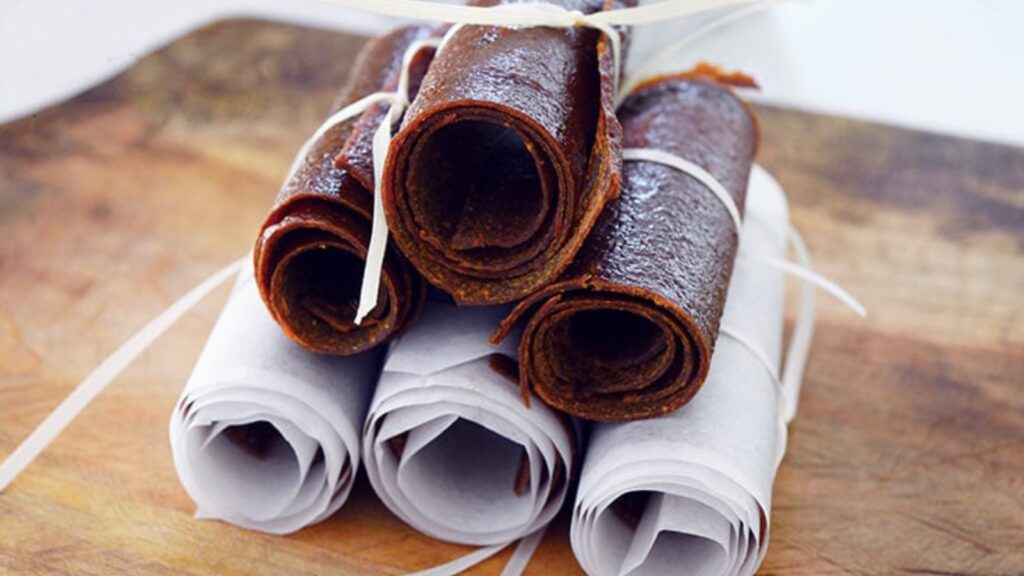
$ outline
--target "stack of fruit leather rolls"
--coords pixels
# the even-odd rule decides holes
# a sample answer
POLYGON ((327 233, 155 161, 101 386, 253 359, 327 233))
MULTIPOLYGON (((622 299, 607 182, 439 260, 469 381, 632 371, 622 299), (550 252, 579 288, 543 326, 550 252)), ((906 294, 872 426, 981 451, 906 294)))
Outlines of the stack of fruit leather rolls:
POLYGON ((280 534, 289 533, 322 520, 337 511, 349 496, 359 464, 359 433, 380 368, 381 353, 375 351, 345 358, 314 355, 284 337, 262 304, 251 269, 242 273, 216 324, 170 419, 170 440, 175 466, 183 486, 197 505, 197 517, 219 519, 251 529, 280 534))
POLYGON ((486 338, 506 310, 499 308, 457 308, 449 303, 430 302, 417 324, 392 344, 364 428, 363 443, 366 471, 377 494, 390 510, 419 531, 435 538, 464 544, 491 545, 510 542, 546 527, 561 507, 575 477, 578 460, 577 431, 573 420, 537 402, 532 409, 523 405, 515 378, 515 346, 488 346, 486 338))
MULTIPOLYGON (((621 128, 613 110, 617 69, 609 39, 601 32, 588 28, 470 26, 459 29, 435 58, 392 143, 383 178, 383 203, 393 239, 427 280, 452 295, 458 303, 476 305, 505 303, 520 299, 556 278, 569 265, 606 203, 617 195, 621 176, 621 128)), ((553 4, 587 13, 635 4, 608 0, 555 0, 553 4)), ((472 5, 487 6, 512 2, 473 1, 472 5)), ((628 43, 628 30, 621 30, 623 47, 628 43)))
MULTIPOLYGON (((384 262, 379 298, 373 312, 358 326, 354 321, 364 265, 371 234, 373 175, 372 138, 386 113, 386 106, 379 103, 357 117, 330 128, 308 147, 304 158, 297 159, 297 167, 285 183, 260 232, 254 251, 257 283, 267 307, 288 336, 311 351, 345 356, 365 351, 392 338, 414 319, 426 294, 426 284, 401 254, 389 246, 384 262)), ((405 27, 368 42, 355 61, 349 79, 336 104, 336 111, 372 93, 396 89, 405 53, 411 44, 434 33, 427 27, 405 27)), ((414 93, 433 56, 433 49, 420 50, 410 67, 410 90, 414 93)))
MULTIPOLYGON (((521 384, 552 406, 584 418, 605 421, 620 421, 655 417, 677 409, 695 396, 707 376, 737 249, 739 232, 729 211, 704 182, 673 167, 647 162, 625 162, 621 197, 607 207, 572 266, 558 280, 521 302, 504 322, 494 339, 501 340, 518 322, 526 326, 520 348, 521 384)), ((655 149, 680 157, 703 168, 720 182, 742 213, 748 178, 758 143, 758 125, 752 111, 732 90, 702 73, 659 77, 640 85, 618 110, 627 149, 655 149)))
POLYGON ((588 574, 595 576, 635 574, 700 574, 753 575, 767 551, 773 479, 786 445, 783 402, 794 402, 799 389, 786 391, 795 397, 784 399, 777 382, 783 338, 784 276, 780 269, 764 264, 763 258, 778 259, 784 257, 788 216, 785 198, 777 183, 764 171, 756 167, 752 175, 742 242, 745 257, 737 260, 722 321, 735 336, 720 336, 704 390, 687 406, 665 417, 625 423, 595 424, 587 450, 571 526, 571 540, 574 553, 588 574))

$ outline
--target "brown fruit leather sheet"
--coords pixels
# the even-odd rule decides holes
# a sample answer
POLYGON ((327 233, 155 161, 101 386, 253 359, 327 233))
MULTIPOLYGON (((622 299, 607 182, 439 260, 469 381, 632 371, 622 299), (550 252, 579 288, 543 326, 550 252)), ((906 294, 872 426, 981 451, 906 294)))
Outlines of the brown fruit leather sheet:
MULTIPOLYGON (((500 341, 519 320, 526 324, 520 346, 520 384, 551 405, 576 416, 603 421, 624 421, 651 417, 677 410, 695 395, 706 378, 736 254, 738 237, 733 221, 719 200, 699 181, 675 169, 651 162, 628 162, 624 165, 622 196, 608 206, 572 266, 556 282, 517 305, 494 336, 500 341)), ((660 149, 702 166, 723 184, 742 211, 749 174, 758 143, 758 126, 751 109, 729 89, 699 75, 676 75, 654 79, 638 87, 618 112, 627 147, 660 149)))
MULTIPOLYGON (((614 60, 610 43, 602 33, 589 28, 508 28, 473 26, 460 30, 435 59, 392 144, 383 183, 383 201, 393 239, 426 279, 466 305, 503 304, 523 297, 555 279, 569 265, 606 203, 618 194, 621 171, 621 129, 614 113, 614 60)), ((589 13, 636 3, 607 0, 557 0, 555 4, 589 13)), ((473 1, 475 5, 494 5, 494 0, 473 1)))
MULTIPOLYGON (((353 324, 371 231, 373 178, 372 137, 387 109, 381 103, 354 119, 339 124, 314 143, 299 171, 284 185, 258 236, 254 252, 256 278, 263 300, 288 337, 314 352, 344 355, 360 353, 395 336, 415 317, 425 298, 427 285, 403 256, 391 245, 386 254, 377 306, 361 325, 353 324)), ((406 27, 368 42, 355 62, 346 85, 336 102, 335 111, 372 93, 396 88, 404 53, 410 44, 433 33, 426 27, 406 27)), ((421 50, 411 69, 414 90, 425 73, 434 51, 421 50)))

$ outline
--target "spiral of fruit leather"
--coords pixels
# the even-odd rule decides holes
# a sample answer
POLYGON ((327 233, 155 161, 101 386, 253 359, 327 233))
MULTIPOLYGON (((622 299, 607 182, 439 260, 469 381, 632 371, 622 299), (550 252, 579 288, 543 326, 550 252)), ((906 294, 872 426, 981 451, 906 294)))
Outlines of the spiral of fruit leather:
MULTIPOLYGON (((383 201, 392 236, 400 248, 429 282, 451 294, 459 304, 480 305, 510 302, 523 297, 555 279, 569 265, 606 203, 617 195, 621 176, 621 129, 614 112, 615 61, 609 39, 596 29, 539 27, 517 28, 471 26, 460 30, 436 57, 391 146, 383 183, 383 201)), ((552 3, 588 14, 633 3, 606 0, 558 0, 552 3)), ((476 5, 501 4, 492 0, 472 2, 476 5)))
MULTIPOLYGON (((520 384, 556 408, 584 418, 607 421, 636 420, 668 413, 681 407, 696 394, 706 378, 738 246, 738 232, 726 208, 704 184, 679 170, 651 162, 628 162, 624 165, 622 195, 606 209, 574 263, 558 281, 520 303, 503 322, 494 339, 501 340, 518 321, 526 322, 520 345, 520 384)), ((658 149, 698 164, 720 181, 742 211, 759 135, 754 112, 729 89, 699 74, 658 77, 640 86, 619 110, 626 147, 658 149)))
MULTIPOLYGON (((300 167, 284 185, 258 236, 254 252, 256 277, 262 298, 276 321, 290 338, 312 351, 346 356, 362 352, 395 336, 415 318, 425 298, 427 285, 403 256, 390 245, 385 257, 377 306, 359 326, 354 323, 366 255, 371 233, 373 176, 372 138, 387 110, 383 104, 372 107, 360 116, 333 127, 314 143, 300 167)), ((355 62, 346 85, 335 104, 336 111, 372 93, 396 88, 405 51, 412 43, 433 33, 427 27, 407 27, 368 41, 355 62)), ((428 67, 433 50, 421 50, 410 69, 413 90, 428 67)))

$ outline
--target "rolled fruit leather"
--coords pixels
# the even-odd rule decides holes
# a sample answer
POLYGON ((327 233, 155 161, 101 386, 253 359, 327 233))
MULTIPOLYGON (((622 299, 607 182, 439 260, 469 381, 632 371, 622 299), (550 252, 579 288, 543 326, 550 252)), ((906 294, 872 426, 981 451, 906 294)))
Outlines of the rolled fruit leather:
MULTIPOLYGON (((305 160, 283 186, 259 234, 254 251, 257 285, 270 313, 288 337, 314 352, 342 355, 357 354, 393 338, 413 320, 424 302, 427 285, 395 247, 389 245, 382 270, 381 289, 375 309, 359 326, 353 323, 371 231, 373 178, 372 138, 386 111, 386 104, 373 106, 360 116, 331 128, 311 146, 305 160)), ((375 92, 396 88, 404 54, 411 44, 434 33, 428 27, 406 27, 369 41, 356 58, 347 83, 335 103, 335 111, 375 92)), ((434 50, 425 48, 417 54, 410 69, 411 90, 415 90, 427 69, 434 50)))
MULTIPOLYGON (((727 209, 702 182, 676 169, 652 162, 627 162, 624 167, 622 196, 605 211, 573 265, 557 281, 519 304, 504 321, 492 340, 499 342, 518 321, 526 323, 520 345, 520 385, 552 406, 579 417, 604 421, 637 420, 676 411, 696 394, 706 378, 737 251, 738 233, 727 209)), ((625 135, 625 147, 658 149, 685 159, 703 167, 723 185, 741 210, 759 137, 758 123, 751 108, 722 83, 749 83, 749 78, 726 75, 706 66, 685 74, 659 77, 640 85, 618 111, 625 135)))
MULTIPOLYGON (((621 171, 621 129, 614 110, 615 63, 609 38, 597 30, 580 27, 569 29, 545 27, 513 28, 470 26, 459 31, 436 57, 391 146, 382 184, 385 211, 394 241, 427 280, 452 295, 462 306, 505 303, 520 299, 558 277, 570 263, 607 202, 618 194, 621 171)), ((588 13, 636 4, 609 0, 555 0, 554 4, 588 13)), ((477 0, 474 5, 514 3, 477 0)), ((621 32, 624 47, 629 34, 621 32)))

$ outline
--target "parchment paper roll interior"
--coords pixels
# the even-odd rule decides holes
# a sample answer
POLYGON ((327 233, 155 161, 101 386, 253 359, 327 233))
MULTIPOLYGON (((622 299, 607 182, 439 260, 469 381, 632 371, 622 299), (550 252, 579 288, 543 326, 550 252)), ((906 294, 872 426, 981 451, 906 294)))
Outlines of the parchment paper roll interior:
POLYGON ((263 532, 286 534, 327 518, 341 507, 350 492, 359 461, 359 432, 379 370, 381 353, 371 352, 347 358, 313 355, 287 339, 265 310, 250 271, 242 275, 215 326, 170 420, 170 439, 175 465, 181 482, 197 506, 196 517, 216 519, 263 532))
MULTIPOLYGON (((339 124, 314 142, 295 173, 285 182, 260 232, 254 251, 257 280, 266 305, 288 336, 312 351, 342 355, 359 353, 390 339, 414 318, 426 294, 426 284, 399 252, 390 246, 385 257, 377 306, 359 326, 353 323, 370 236, 373 185, 372 138, 386 110, 383 104, 369 108, 362 116, 339 124)), ((433 33, 426 27, 407 27, 369 41, 356 59, 345 87, 336 102, 336 111, 370 94, 397 86, 404 53, 412 43, 433 33)), ((410 68, 413 94, 426 69, 433 51, 422 50, 410 68)))
MULTIPOLYGON (((754 574, 767 550, 773 479, 786 436, 781 417, 779 392, 766 367, 747 348, 728 337, 720 336, 705 389, 691 403, 674 413, 661 418, 625 423, 595 425, 587 451, 571 527, 571 545, 582 566, 590 575, 666 575, 670 574, 743 575, 754 574)), ((783 333, 784 280, 781 271, 750 258, 738 259, 729 290, 723 324, 743 336, 766 356, 778 372, 783 333)), ((757 168, 752 175, 742 242, 744 252, 783 258, 788 210, 781 189, 768 174, 757 168)))
MULTIPOLYGON (((737 229, 723 203, 700 181, 676 169, 651 162, 625 162, 622 196, 608 206, 571 267, 555 282, 518 304, 494 338, 499 339, 517 322, 526 324, 520 348, 522 384, 552 406, 579 417, 604 421, 620 421, 652 417, 678 409, 695 395, 706 378, 737 248, 737 229)), ((749 107, 727 87, 689 74, 662 77, 641 85, 620 107, 619 118, 625 133, 625 148, 658 149, 696 163, 722 183, 741 211, 758 139, 757 121, 749 107)))
POLYGON ((546 526, 561 507, 573 476, 577 454, 575 428, 569 419, 536 401, 531 409, 525 408, 513 376, 504 373, 513 366, 514 346, 493 347, 487 344, 487 336, 506 310, 491 308, 460 308, 431 302, 417 325, 393 344, 367 417, 363 439, 366 470, 376 493, 392 512, 421 532, 438 539, 465 544, 488 545, 510 542, 546 526))
MULTIPOLYGON (((597 30, 581 27, 565 29, 543 27, 517 28, 470 26, 460 30, 434 60, 390 150, 383 181, 383 201, 392 236, 403 252, 430 282, 451 294, 460 304, 494 304, 515 301, 555 278, 571 261, 605 204, 618 193, 621 168, 621 129, 614 113, 614 65, 608 40, 597 30)), ((554 4, 588 13, 634 3, 608 0, 554 0, 554 4)), ((474 5, 514 3, 477 0, 474 5)))

